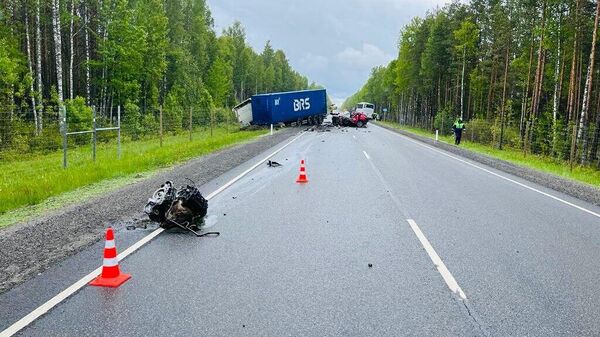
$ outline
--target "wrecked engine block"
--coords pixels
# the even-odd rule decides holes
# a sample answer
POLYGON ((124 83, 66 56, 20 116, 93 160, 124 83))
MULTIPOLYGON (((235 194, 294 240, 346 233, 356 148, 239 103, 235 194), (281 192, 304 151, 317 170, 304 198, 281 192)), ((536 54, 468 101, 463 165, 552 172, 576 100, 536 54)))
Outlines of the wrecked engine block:
POLYGON ((149 200, 144 208, 144 212, 148 215, 151 220, 159 223, 161 227, 168 229, 176 226, 188 228, 199 228, 208 210, 208 202, 196 187, 189 185, 175 189, 171 181, 167 181, 157 189, 149 200))

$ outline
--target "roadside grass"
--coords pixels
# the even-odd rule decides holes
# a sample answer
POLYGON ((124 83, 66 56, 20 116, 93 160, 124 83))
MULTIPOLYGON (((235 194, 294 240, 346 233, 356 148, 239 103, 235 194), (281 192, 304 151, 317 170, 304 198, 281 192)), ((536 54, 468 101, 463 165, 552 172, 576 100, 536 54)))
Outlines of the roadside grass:
POLYGON ((19 161, 0 162, 0 228, 32 214, 39 214, 57 204, 73 202, 90 193, 95 195, 127 184, 136 179, 149 175, 154 171, 245 141, 267 133, 267 130, 244 131, 229 132, 224 128, 217 128, 211 138, 209 130, 197 131, 193 133, 193 141, 189 141, 189 134, 172 135, 163 137, 163 147, 161 147, 157 138, 122 142, 122 158, 117 160, 115 143, 107 143, 97 146, 96 162, 91 161, 91 146, 83 146, 68 150, 68 169, 62 169, 62 152, 36 156, 19 161), (41 204, 52 196, 55 202, 47 202, 37 207, 24 207, 41 204))
MULTIPOLYGON (((571 172, 568 162, 567 162, 544 156, 530 154, 526 156, 519 149, 507 148, 500 150, 492 146, 471 142, 463 137, 460 147, 479 153, 483 154, 515 164, 544 172, 554 174, 569 179, 595 186, 600 188, 600 171, 591 167, 576 165, 571 172)), ((435 135, 428 130, 402 125, 396 123, 379 121, 382 124, 394 128, 410 132, 422 136, 434 139, 435 135)), ((440 136, 439 141, 454 145, 454 140, 453 136, 440 136)))

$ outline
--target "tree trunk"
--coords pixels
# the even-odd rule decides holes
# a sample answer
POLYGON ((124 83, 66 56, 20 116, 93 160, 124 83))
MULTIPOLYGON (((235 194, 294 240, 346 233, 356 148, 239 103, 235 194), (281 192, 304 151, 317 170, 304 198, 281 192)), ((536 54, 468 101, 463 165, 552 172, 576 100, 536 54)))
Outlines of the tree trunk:
POLYGON ((42 64, 41 41, 42 37, 41 36, 40 11, 40 0, 37 0, 36 5, 36 63, 37 85, 39 101, 38 103, 40 106, 38 120, 38 134, 42 132, 43 128, 43 93, 42 70, 42 64))
POLYGON ((544 41, 544 37, 546 8, 546 1, 544 1, 542 5, 542 14, 540 28, 541 26, 540 41, 538 51, 538 55, 532 100, 532 105, 527 125, 526 124, 525 147, 525 153, 530 151, 532 136, 535 125, 535 121, 537 117, 539 109, 539 100, 542 88, 544 63, 545 62, 543 45, 544 41))
POLYGON ((493 96, 494 90, 493 90, 495 83, 495 77, 496 77, 494 64, 492 64, 491 75, 487 101, 486 118, 488 121, 490 118, 492 100, 493 102, 493 96))
POLYGON ((460 115, 461 119, 464 119, 464 80, 465 76, 466 58, 466 44, 463 48, 463 59, 462 66, 461 83, 461 87, 460 108, 460 115))
POLYGON ((60 0, 52 0, 52 14, 53 34, 53 38, 55 46, 55 55, 57 83, 58 102, 59 106, 63 104, 63 98, 64 100, 63 92, 62 75, 63 71, 62 62, 62 45, 60 27, 61 26, 60 19, 60 0))
POLYGON ((499 149, 502 150, 503 146, 504 126, 505 122, 506 106, 506 95, 508 75, 509 66, 510 46, 510 42, 508 47, 507 45, 506 53, 505 66, 503 88, 503 92, 501 108, 501 121, 500 119, 501 127, 499 146, 499 149))
POLYGON ((89 20, 88 7, 86 3, 84 6, 84 31, 85 53, 86 61, 85 65, 86 81, 86 101, 88 105, 91 103, 91 86, 90 63, 90 54, 89 31, 89 20))
MULTIPOLYGON (((32 62, 30 37, 29 26, 28 10, 29 9, 25 8, 25 22, 26 40, 27 58, 28 68, 29 72, 33 79, 33 71, 32 62)), ((39 131, 39 121, 38 116, 35 96, 36 96, 34 88, 34 81, 32 80, 30 83, 30 95, 31 99, 35 130, 35 135, 38 135, 39 131)))
POLYGON ((533 63, 534 37, 532 33, 530 50, 530 54, 528 67, 527 78, 527 82, 525 88, 521 109, 520 124, 520 128, 519 126, 520 132, 521 144, 524 146, 525 127, 524 125, 526 120, 525 116, 528 110, 527 108, 528 104, 529 96, 529 91, 531 74, 532 64, 533 63))
POLYGON ((74 85, 73 84, 73 74, 74 50, 74 28, 75 6, 75 0, 71 0, 70 17, 69 43, 70 47, 69 48, 70 55, 69 64, 69 98, 72 99, 74 98, 73 89, 74 85))
POLYGON ((581 164, 584 165, 587 163, 587 148, 588 144, 587 137, 587 118, 589 107, 589 102, 592 89, 593 76, 595 57, 595 49, 600 11, 600 0, 596 0, 596 7, 594 26, 590 56, 587 73, 582 105, 577 136, 577 143, 582 142, 582 149, 581 164))
MULTIPOLYGON (((597 96, 596 119, 596 124, 591 147, 590 154, 590 161, 592 162, 598 159, 598 150, 600 139, 600 91, 597 96)), ((600 162, 597 164, 600 165, 600 162)))
POLYGON ((556 151, 555 147, 557 135, 556 131, 557 117, 558 112, 560 104, 560 97, 561 75, 561 33, 562 13, 562 9, 559 10, 558 35, 558 41, 555 70, 555 84, 553 98, 553 114, 552 133, 553 137, 552 142, 552 154, 554 155, 555 151, 556 151))

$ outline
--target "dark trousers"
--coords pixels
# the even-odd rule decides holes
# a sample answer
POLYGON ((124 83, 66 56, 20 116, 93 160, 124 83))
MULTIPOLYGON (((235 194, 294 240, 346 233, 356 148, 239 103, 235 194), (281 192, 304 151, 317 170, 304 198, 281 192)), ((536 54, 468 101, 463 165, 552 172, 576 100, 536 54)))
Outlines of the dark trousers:
POLYGON ((462 134, 462 130, 458 131, 459 130, 455 131, 455 145, 459 145, 461 141, 462 134))

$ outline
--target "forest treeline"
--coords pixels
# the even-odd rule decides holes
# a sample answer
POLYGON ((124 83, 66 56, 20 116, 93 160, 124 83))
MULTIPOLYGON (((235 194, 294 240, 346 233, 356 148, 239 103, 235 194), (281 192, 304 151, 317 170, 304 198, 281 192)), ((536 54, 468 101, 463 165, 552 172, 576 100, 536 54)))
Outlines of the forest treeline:
POLYGON ((411 125, 448 133, 455 118, 461 116, 468 122, 466 138, 499 147, 508 146, 522 149, 525 154, 534 153, 599 167, 600 109, 600 75, 596 54, 599 2, 579 0, 472 0, 467 3, 454 2, 430 12, 423 18, 416 17, 402 29, 398 44, 398 57, 386 66, 374 68, 369 79, 362 89, 345 102, 345 107, 350 107, 359 101, 375 102, 379 110, 390 108, 385 118, 411 125))
POLYGON ((89 114, 89 106, 95 106, 100 116, 108 116, 113 107, 125 106, 126 122, 137 127, 156 124, 158 107, 162 106, 166 118, 174 129, 186 124, 189 108, 194 108, 195 114, 202 114, 219 107, 230 107, 256 93, 305 89, 311 86, 307 78, 292 69, 283 51, 274 49, 268 41, 260 53, 255 52, 247 43, 243 26, 237 21, 220 34, 215 33, 213 18, 205 0, 0 0, 0 149, 10 148, 17 140, 22 148, 35 143, 35 138, 47 134, 45 121, 56 121, 58 106, 64 105, 71 109, 66 116, 73 122, 87 118, 77 115, 89 114))

